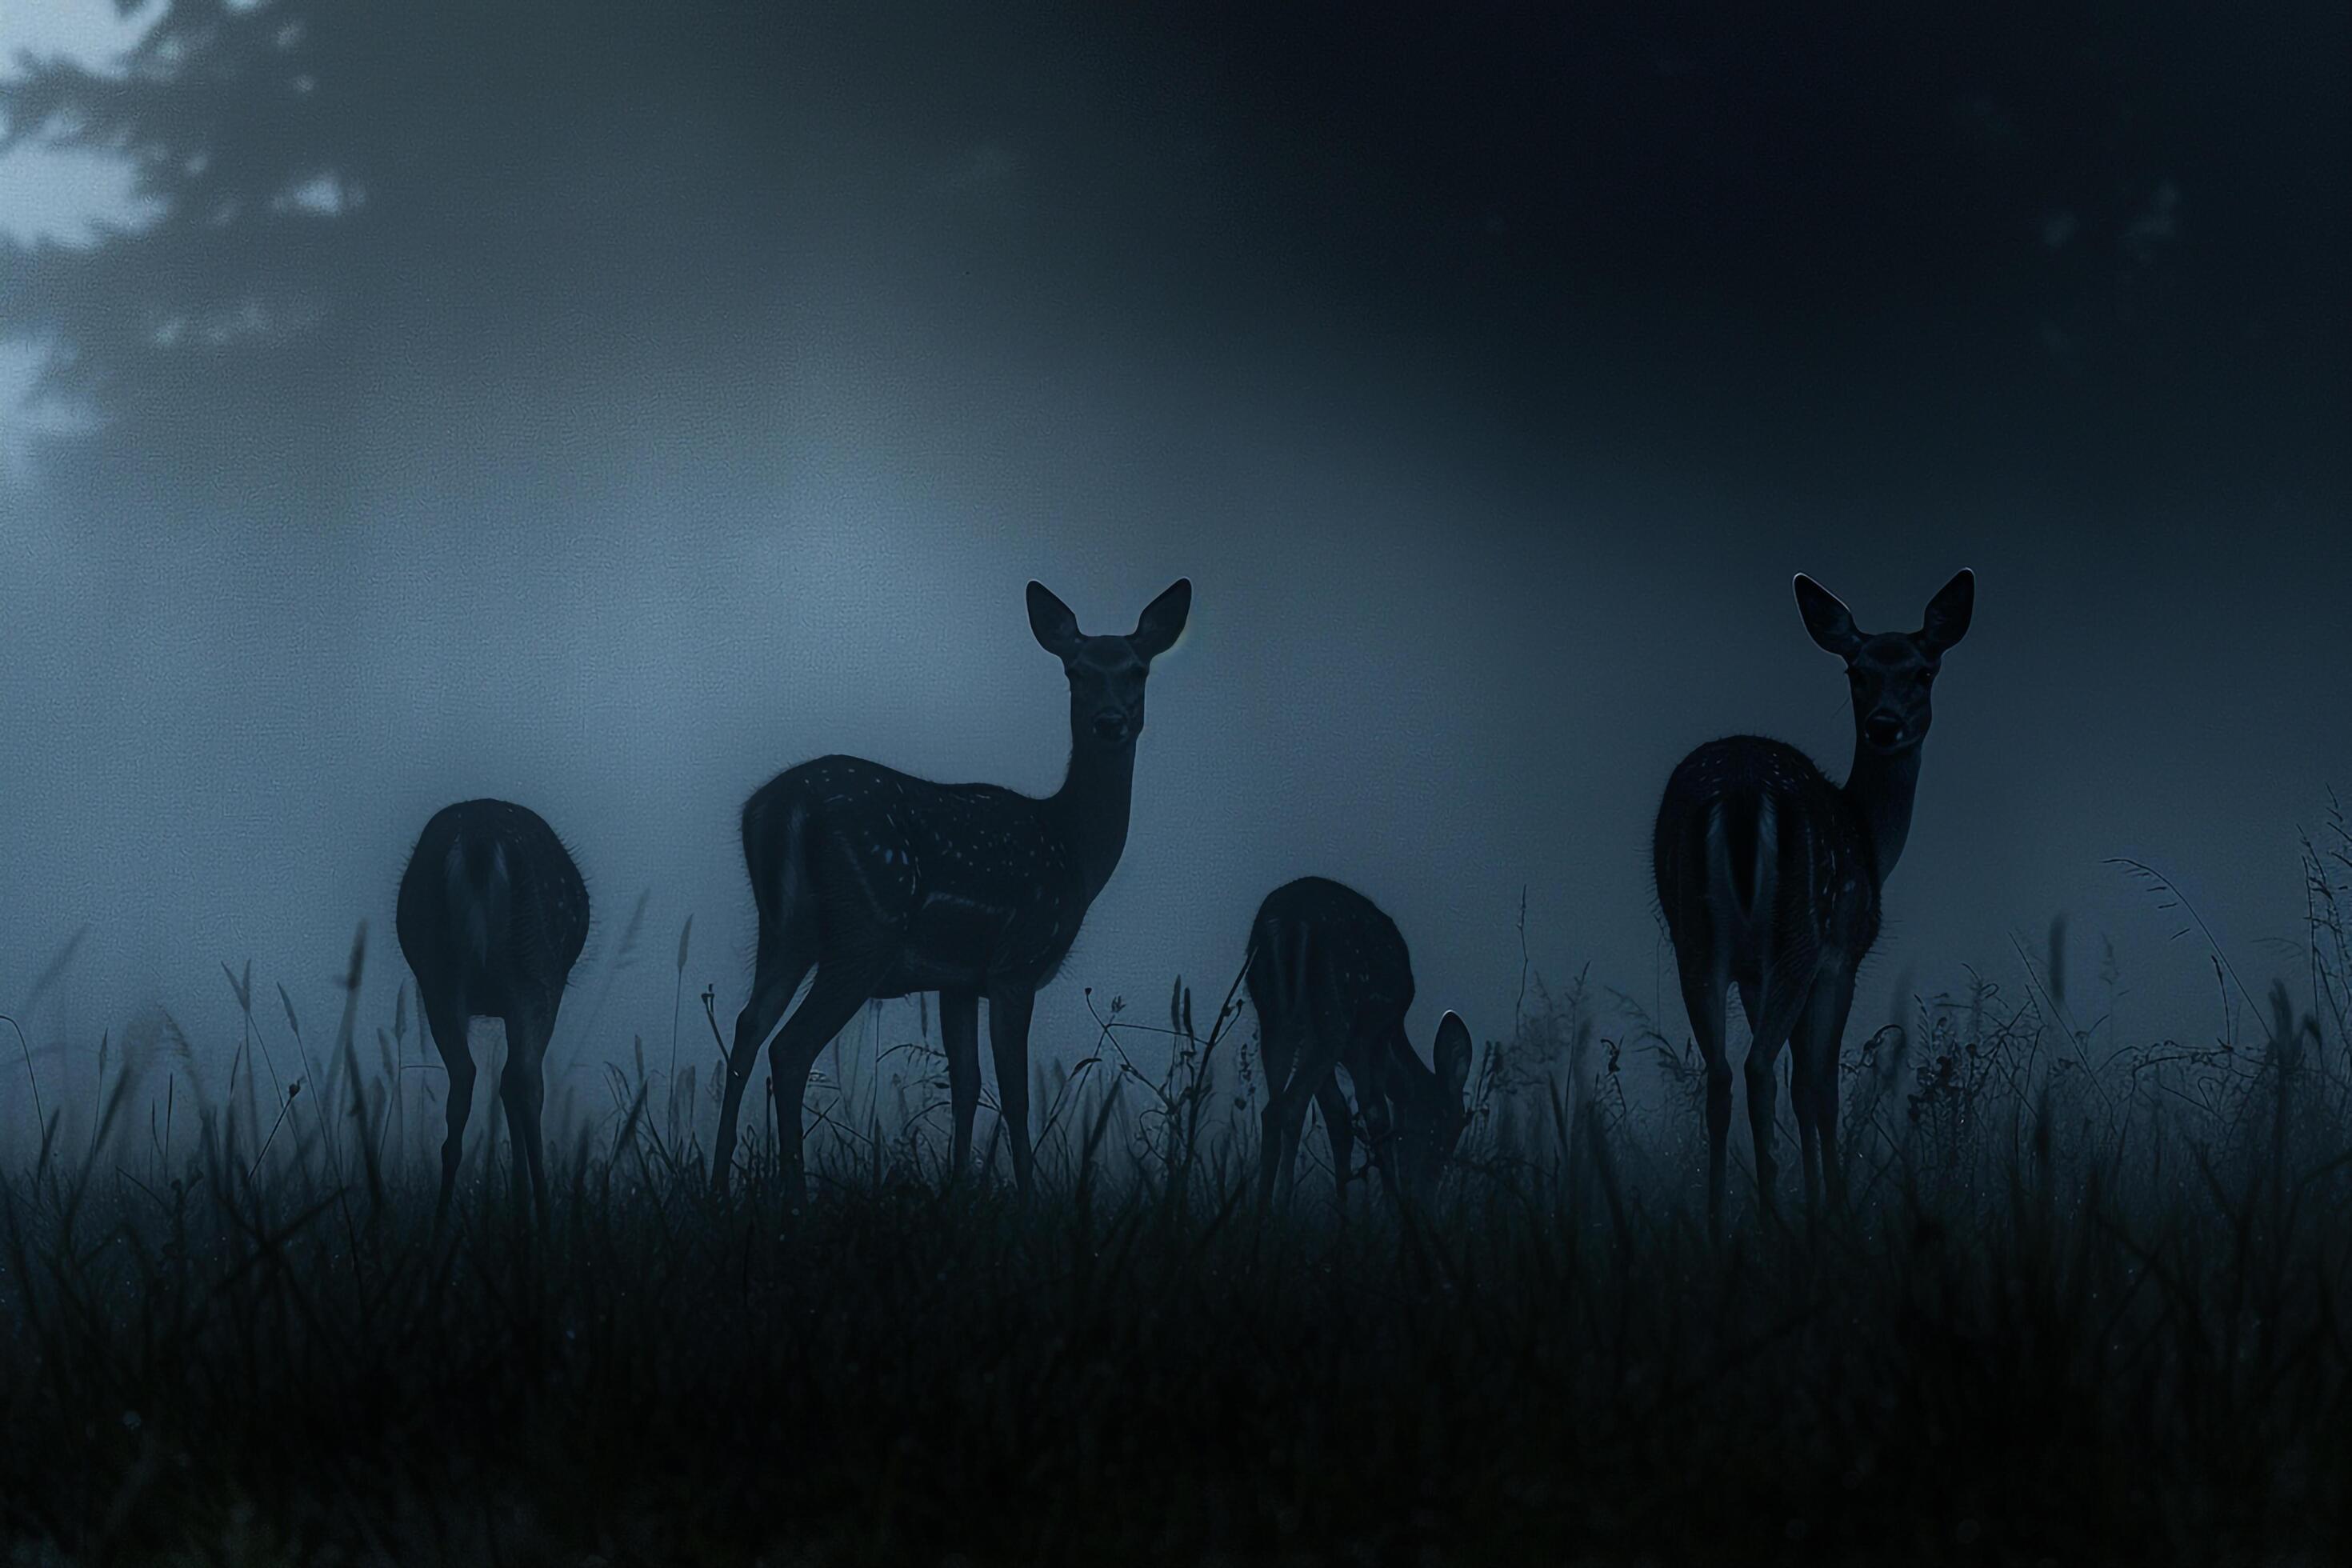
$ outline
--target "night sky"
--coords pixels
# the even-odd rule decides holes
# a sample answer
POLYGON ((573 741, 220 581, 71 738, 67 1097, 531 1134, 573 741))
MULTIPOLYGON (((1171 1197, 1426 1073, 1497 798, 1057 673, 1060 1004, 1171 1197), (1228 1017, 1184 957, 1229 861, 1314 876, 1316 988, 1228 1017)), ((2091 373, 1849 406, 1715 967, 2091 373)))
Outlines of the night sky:
POLYGON ((1976 969, 2011 987, 2053 913, 2071 914, 2082 991, 2112 938, 2126 1037, 2209 1037, 2220 1026, 2210 966, 2107 858, 2138 856, 2177 879, 2251 983, 2300 973, 2297 833, 2352 776, 2345 684, 2351 637, 2352 13, 2338 4, 1720 7, 1111 6, 365 4, 152 5, 118 23, 104 0, 32 0, 0 12, 0 48, 28 48, 0 96, 0 371, 46 399, 9 412, 0 491, 0 1010, 15 1012, 78 928, 89 935, 26 1020, 56 1075, 160 1002, 212 1060, 236 1040, 224 959, 326 1018, 354 922, 376 937, 363 1016, 388 1018, 399 975, 389 911, 406 847, 436 806, 486 793, 533 805, 572 843, 600 910, 551 1066, 591 1067, 668 1037, 677 924, 697 919, 686 992, 740 1005, 752 923, 733 826, 743 796, 786 764, 840 750, 931 776, 1053 788, 1067 749, 1062 675, 1028 632, 1022 584, 1042 578, 1095 630, 1121 630, 1176 575, 1197 585, 1189 635, 1155 669, 1128 852, 1036 1019, 1037 1051, 1074 1058, 1093 1042, 1082 986, 1156 1013, 1175 973, 1222 997, 1263 893, 1309 871, 1352 882, 1396 917, 1416 954, 1418 1046, 1450 1005, 1484 1038, 1508 1032, 1522 957, 1556 987, 1585 970, 1683 1026, 1647 882, 1650 816, 1675 760, 1721 733, 1777 734, 1842 774, 1853 739, 1839 667, 1805 637, 1788 585, 1801 569, 1844 597, 1865 629, 1906 629, 1958 567, 1979 574, 1974 629, 1946 662, 1914 827, 1852 1034, 1976 969), (641 949, 586 1030, 638 891, 651 891, 641 949))

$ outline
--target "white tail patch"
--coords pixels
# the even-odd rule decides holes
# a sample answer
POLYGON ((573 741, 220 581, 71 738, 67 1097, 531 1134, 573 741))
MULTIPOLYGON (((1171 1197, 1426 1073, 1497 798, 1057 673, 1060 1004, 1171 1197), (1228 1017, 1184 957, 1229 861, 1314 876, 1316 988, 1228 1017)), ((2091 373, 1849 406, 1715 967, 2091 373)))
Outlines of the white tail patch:
POLYGON ((1707 871, 1707 900, 1720 925, 1729 917, 1741 912, 1731 874, 1731 857, 1726 823, 1727 814, 1724 803, 1719 797, 1708 804, 1704 839, 1707 871))
POLYGON ((1773 926, 1772 912, 1776 907, 1777 837, 1777 808, 1774 797, 1768 793, 1759 796, 1756 811, 1754 861, 1751 870, 1752 902, 1745 912, 1749 930, 1753 932, 1759 964, 1769 974, 1774 960, 1770 949, 1773 926))
POLYGON ((480 883, 477 882, 464 837, 452 841, 445 864, 445 882, 450 927, 461 934, 467 950, 478 968, 488 968, 494 934, 506 921, 510 905, 510 874, 502 839, 493 843, 490 862, 480 883))
POLYGON ((804 805, 795 797, 787 813, 783 832, 783 848, 778 871, 777 909, 788 918, 802 895, 802 847, 806 811, 804 805))
POLYGON ((1718 931, 1732 938, 1720 955, 1727 959, 1734 952, 1755 957, 1769 968, 1771 914, 1776 906, 1778 855, 1777 802, 1771 794, 1759 792, 1749 801, 1717 799, 1709 805, 1705 833, 1708 902, 1718 931), (1732 810, 1753 810, 1753 836, 1744 892, 1735 857, 1732 810))

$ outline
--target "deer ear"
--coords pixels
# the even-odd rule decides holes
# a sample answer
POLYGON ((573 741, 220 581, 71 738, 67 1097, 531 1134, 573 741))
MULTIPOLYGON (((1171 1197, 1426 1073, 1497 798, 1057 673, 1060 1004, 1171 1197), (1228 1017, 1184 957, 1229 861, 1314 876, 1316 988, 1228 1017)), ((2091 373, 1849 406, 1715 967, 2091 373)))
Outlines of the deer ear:
POLYGON ((1925 627, 1918 638, 1931 657, 1937 657, 1964 638, 1972 618, 1974 590, 1973 572, 1964 567, 1931 600, 1926 611, 1925 627))
POLYGON ((1189 579, 1180 579, 1144 608, 1136 630, 1129 639, 1136 654, 1148 662, 1166 652, 1181 637, 1188 618, 1192 589, 1189 579))
POLYGON ((1027 609, 1034 635, 1042 647, 1057 657, 1067 658, 1076 647, 1081 636, 1074 613, 1065 603, 1040 583, 1033 580, 1026 585, 1027 609))
POLYGON ((1457 1014, 1448 1010, 1439 1025, 1433 1050, 1433 1068, 1450 1100, 1459 1103, 1467 1082, 1474 1053, 1474 1046, 1466 1026, 1457 1014))
POLYGON ((1809 634, 1820 647, 1843 658, 1850 658, 1864 640, 1845 604, 1801 572, 1792 580, 1795 596, 1809 634))

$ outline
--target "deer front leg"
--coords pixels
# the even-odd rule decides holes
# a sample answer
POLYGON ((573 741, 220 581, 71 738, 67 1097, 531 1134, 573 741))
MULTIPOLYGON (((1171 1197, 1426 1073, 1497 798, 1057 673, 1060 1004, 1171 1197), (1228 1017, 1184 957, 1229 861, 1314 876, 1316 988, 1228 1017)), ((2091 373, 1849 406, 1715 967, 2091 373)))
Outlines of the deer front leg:
POLYGON ((989 1036, 997 1080, 1000 1117, 1011 1152, 1017 1187, 1024 1196, 1032 1190, 1033 1151, 1029 1140, 1028 1034, 1034 1007, 1034 990, 1015 984, 991 987, 989 994, 989 1036))
POLYGON ((981 1085, 978 1055, 978 992, 944 990, 939 993, 940 1034, 950 1084, 951 1120, 950 1180, 961 1180, 970 1172, 970 1154, 981 1085))
POLYGON ((1759 1208, 1767 1217, 1777 1213, 1777 1168, 1773 1152, 1777 1102, 1776 1066, 1780 1053, 1788 1041, 1810 989, 1791 983, 1780 973, 1767 976, 1762 994, 1763 1007, 1745 1065, 1759 1208))

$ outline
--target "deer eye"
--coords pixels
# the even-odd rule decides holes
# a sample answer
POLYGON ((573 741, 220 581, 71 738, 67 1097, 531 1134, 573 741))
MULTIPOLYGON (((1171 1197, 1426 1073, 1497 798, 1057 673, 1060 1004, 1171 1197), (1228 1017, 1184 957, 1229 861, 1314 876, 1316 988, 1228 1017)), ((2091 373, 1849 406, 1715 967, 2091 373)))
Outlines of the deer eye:
POLYGON ((1923 687, 1932 685, 1937 673, 1936 669, 1931 668, 1922 671, 1919 679, 1923 687))

